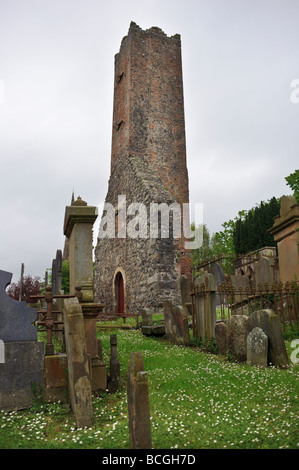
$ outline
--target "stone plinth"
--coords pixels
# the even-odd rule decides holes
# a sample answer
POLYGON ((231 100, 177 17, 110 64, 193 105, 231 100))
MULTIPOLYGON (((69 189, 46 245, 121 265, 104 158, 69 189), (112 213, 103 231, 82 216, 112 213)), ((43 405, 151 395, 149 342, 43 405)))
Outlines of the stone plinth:
POLYGON ((282 196, 281 203, 280 216, 275 218, 273 227, 268 232, 274 235, 274 239, 277 243, 279 263, 279 271, 280 279, 284 284, 285 282, 295 280, 295 275, 299 280, 299 265, 298 242, 299 216, 299 205, 296 201, 295 197, 291 196, 282 196))
POLYGON ((5 343, 5 362, 0 364, 0 410, 12 410, 23 409, 31 407, 34 397, 37 398, 42 391, 44 383, 44 345, 42 342, 30 341, 9 342, 5 343))
POLYGON ((67 361, 67 354, 56 354, 58 355, 45 356, 44 362, 45 368, 45 386, 43 392, 43 397, 44 401, 54 403, 58 401, 65 403, 69 402, 68 396, 67 379, 67 372, 68 368, 67 361))
POLYGON ((97 331, 96 326, 97 318, 99 314, 103 309, 103 305, 91 302, 81 304, 83 314, 84 322, 84 328, 86 341, 87 351, 90 357, 91 368, 92 390, 98 392, 104 392, 107 388, 107 376, 106 365, 99 356, 99 341, 97 338, 97 331))

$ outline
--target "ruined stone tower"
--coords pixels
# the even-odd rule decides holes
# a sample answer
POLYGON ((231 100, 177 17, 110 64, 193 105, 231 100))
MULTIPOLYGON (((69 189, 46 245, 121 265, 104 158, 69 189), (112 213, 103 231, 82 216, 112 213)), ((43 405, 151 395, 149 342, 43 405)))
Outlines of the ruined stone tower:
MULTIPOLYGON (((158 236, 150 237, 150 207, 152 203, 172 205, 182 205, 189 202, 188 176, 186 161, 186 153, 181 48, 180 35, 169 37, 159 28, 153 27, 145 31, 132 22, 127 36, 123 38, 119 52, 115 57, 114 99, 112 139, 111 170, 108 191, 105 203, 114 207, 115 211, 111 216, 105 209, 102 218, 102 229, 106 228, 113 220, 115 227, 115 236, 99 236, 95 252, 95 298, 106 305, 106 311, 124 313, 137 313, 140 307, 161 308, 163 300, 180 301, 178 281, 182 274, 190 275, 191 265, 189 252, 185 249, 183 230, 181 238, 174 236, 171 227, 168 238, 161 237, 161 230, 158 236), (135 223, 135 237, 129 236, 125 229, 131 224, 135 223), (144 223, 144 215, 136 204, 142 204, 147 210, 146 227, 144 223), (125 197, 125 205, 126 213, 123 203, 125 197)), ((170 220, 173 224, 172 214, 170 210, 170 220)))

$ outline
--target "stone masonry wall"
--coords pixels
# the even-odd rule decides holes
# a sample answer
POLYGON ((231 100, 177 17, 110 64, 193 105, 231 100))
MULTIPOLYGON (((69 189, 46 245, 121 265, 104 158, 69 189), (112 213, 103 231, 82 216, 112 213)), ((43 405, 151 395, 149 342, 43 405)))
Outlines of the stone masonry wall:
MULTIPOLYGON (((189 202, 188 174, 186 164, 185 128, 180 35, 168 37, 160 28, 154 27, 144 31, 132 21, 127 37, 123 38, 119 52, 115 57, 114 99, 113 113, 111 164, 111 173, 106 201, 117 207, 118 195, 126 195, 127 205, 138 202, 145 204, 165 202, 169 204, 176 202, 180 204, 189 202)), ((125 291, 125 309, 129 313, 141 307, 161 308, 163 300, 169 299, 177 303, 179 298, 178 279, 181 274, 191 275, 191 263, 190 254, 184 247, 184 238, 178 239, 121 239, 117 238, 111 239, 99 239, 95 252, 95 296, 98 301, 103 301, 115 311, 115 294, 113 290, 113 280, 117 269, 121 269, 124 275, 125 291)))
MULTIPOLYGON (((177 304, 181 302, 179 291, 179 280, 177 266, 178 243, 172 239, 130 238, 99 238, 95 252, 95 284, 96 300, 105 303, 107 312, 116 312, 116 298, 113 289, 113 281, 116 270, 120 269, 124 273, 125 291, 125 312, 130 313, 137 313, 141 307, 152 308, 157 311, 162 308, 162 301, 168 299, 177 304)), ((172 203, 171 195, 161 187, 161 182, 140 165, 137 159, 130 157, 123 161, 119 159, 112 177, 110 179, 106 202, 110 202, 117 209, 118 195, 126 194, 127 207, 133 202, 141 202, 146 205, 151 203, 154 196, 157 203, 164 202, 168 204, 172 203)), ((148 234, 149 232, 149 210, 148 212, 148 234)))

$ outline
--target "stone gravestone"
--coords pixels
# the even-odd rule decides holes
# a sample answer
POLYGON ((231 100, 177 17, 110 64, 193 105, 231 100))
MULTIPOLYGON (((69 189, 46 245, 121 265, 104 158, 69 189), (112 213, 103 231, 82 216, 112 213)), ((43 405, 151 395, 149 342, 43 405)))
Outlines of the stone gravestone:
POLYGON ((167 339, 176 344, 185 345, 190 345, 190 338, 188 320, 188 312, 186 307, 178 306, 173 307, 171 301, 168 300, 163 302, 164 318, 165 334, 167 339))
POLYGON ((227 321, 226 327, 226 331, 227 349, 233 360, 237 362, 246 362, 247 336, 247 327, 248 317, 245 315, 232 315, 227 321))
POLYGON ((260 327, 256 327, 247 335, 247 363, 260 367, 267 368, 268 343, 268 338, 260 327))
POLYGON ((165 335, 168 340, 173 341, 175 340, 174 333, 172 326, 172 318, 173 314, 172 303, 170 300, 167 300, 163 302, 164 322, 165 331, 165 335))
POLYGON ((223 322, 218 322, 220 323, 216 323, 215 330, 215 339, 217 347, 217 353, 221 355, 225 355, 227 351, 226 329, 226 324, 223 322))
POLYGON ((143 308, 139 310, 142 317, 142 321, 141 328, 142 334, 149 336, 160 336, 165 334, 165 329, 164 325, 155 325, 153 321, 151 309, 147 308, 143 308))
POLYGON ((37 314, 35 309, 27 307, 25 303, 16 301, 11 298, 6 294, 5 289, 11 283, 12 274, 4 271, 0 271, 0 338, 2 347, 2 351, 0 365, 0 409, 6 410, 21 409, 31 407, 34 396, 33 394, 34 388, 37 392, 41 391, 44 385, 44 342, 37 342, 37 326, 33 325, 37 318, 37 314))
POLYGON ((268 364, 284 368, 288 367, 289 362, 284 340, 283 333, 279 317, 270 309, 265 309, 254 312, 249 318, 248 321, 248 332, 250 332, 256 327, 261 328, 268 337, 268 364))
POLYGON ((71 298, 64 301, 64 318, 65 340, 67 356, 68 368, 69 395, 72 409, 75 415, 77 426, 78 428, 91 427, 93 423, 92 392, 90 367, 89 362, 89 358, 87 352, 82 310, 77 298, 71 298))
POLYGON ((189 279, 186 275, 182 275, 179 281, 182 300, 182 305, 187 307, 188 313, 192 314, 191 302, 190 287, 190 283, 189 279))
POLYGON ((110 375, 108 383, 108 391, 111 393, 115 392, 118 388, 120 380, 120 362, 117 356, 117 335, 115 334, 111 334, 110 337, 111 354, 110 365, 110 375))
POLYGON ((270 286, 275 280, 274 275, 274 258, 267 258, 263 256, 262 256, 258 261, 254 263, 254 275, 255 287, 258 288, 260 283, 263 287, 267 282, 270 286))
POLYGON ((209 339, 215 336, 216 314, 216 306, 215 283, 215 279, 213 275, 205 271, 204 270, 196 280, 195 278, 194 285, 199 291, 195 297, 194 307, 195 327, 195 333, 198 338, 200 337, 209 339))
POLYGON ((175 342, 176 344, 188 346, 190 343, 190 339, 188 319, 188 312, 186 307, 182 306, 175 306, 173 309, 173 320, 174 330, 175 342))
POLYGON ((61 250, 57 250, 56 254, 56 258, 52 260, 52 291, 53 295, 58 295, 61 289, 62 277, 62 252, 61 250))
POLYGON ((152 449, 150 415, 149 393, 146 373, 144 370, 143 358, 141 353, 137 352, 135 353, 131 353, 127 374, 127 388, 128 410, 129 421, 130 445, 132 449, 152 449))
MULTIPOLYGON (((225 275, 222 266, 218 263, 214 263, 212 267, 212 273, 214 277, 215 283, 215 290, 218 291, 218 287, 225 282, 225 275)), ((217 293, 216 296, 216 305, 222 304, 221 303, 221 299, 219 293, 217 293)))

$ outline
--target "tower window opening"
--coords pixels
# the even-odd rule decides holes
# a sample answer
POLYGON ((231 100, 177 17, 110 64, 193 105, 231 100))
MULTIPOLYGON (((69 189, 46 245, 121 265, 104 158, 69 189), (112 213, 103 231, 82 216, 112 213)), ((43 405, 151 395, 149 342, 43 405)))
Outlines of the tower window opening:
POLYGON ((116 130, 119 131, 123 123, 123 120, 119 122, 116 127, 116 130))

